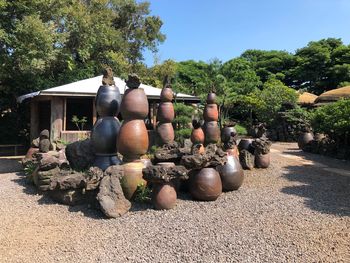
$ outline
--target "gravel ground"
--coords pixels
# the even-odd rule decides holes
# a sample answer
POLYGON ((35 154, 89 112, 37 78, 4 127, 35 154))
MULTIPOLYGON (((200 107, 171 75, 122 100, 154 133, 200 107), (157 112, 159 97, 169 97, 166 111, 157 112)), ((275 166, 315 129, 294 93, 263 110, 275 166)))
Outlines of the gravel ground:
POLYGON ((156 211, 144 206, 133 207, 133 211, 118 219, 104 219, 101 213, 85 206, 69 207, 53 203, 47 198, 36 194, 34 188, 26 186, 22 175, 14 173, 0 173, 0 262, 350 262, 350 163, 344 162, 320 156, 302 153, 296 149, 296 144, 273 144, 272 157, 273 163, 269 169, 246 172, 246 179, 240 190, 223 194, 216 202, 196 202, 189 200, 188 196, 182 196, 175 209, 168 211, 156 211))

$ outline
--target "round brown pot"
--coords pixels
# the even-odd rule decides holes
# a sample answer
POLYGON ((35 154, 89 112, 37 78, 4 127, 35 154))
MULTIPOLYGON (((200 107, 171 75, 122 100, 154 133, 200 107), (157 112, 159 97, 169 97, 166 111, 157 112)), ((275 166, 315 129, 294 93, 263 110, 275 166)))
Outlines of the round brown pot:
POLYGON ((193 129, 191 133, 191 142, 194 144, 203 144, 205 140, 205 136, 202 128, 200 126, 199 128, 193 129))
POLYGON ((162 124, 158 124, 157 128, 157 132, 160 139, 163 144, 172 143, 174 140, 175 136, 173 127, 171 123, 160 123, 162 124))
POLYGON ((95 153, 100 156, 113 155, 117 154, 117 137, 120 130, 120 125, 119 120, 115 117, 102 117, 97 120, 92 130, 91 137, 91 142, 94 148, 95 153))
POLYGON ((229 141, 233 133, 235 138, 237 134, 237 133, 236 129, 232 126, 230 127, 224 127, 221 131, 221 141, 224 143, 229 141))
POLYGON ((152 202, 155 208, 159 210, 170 209, 171 209, 176 205, 177 195, 176 191, 173 184, 169 183, 165 183, 167 184, 156 184, 153 186, 152 197, 152 202))
POLYGON ((172 103, 170 102, 163 102, 159 104, 157 114, 157 120, 161 123, 171 123, 173 120, 175 116, 174 107, 172 103))
POLYGON ((309 143, 314 139, 313 134, 309 132, 304 132, 299 135, 298 141, 298 145, 299 149, 302 149, 309 143))
POLYGON ((147 117, 149 109, 149 106, 147 97, 143 89, 139 88, 135 89, 127 89, 124 94, 122 99, 121 106, 121 113, 124 120, 128 120, 137 119, 143 120, 147 117))
POLYGON ((215 121, 219 120, 218 119, 218 111, 217 104, 206 104, 203 114, 203 117, 206 122, 215 121))
POLYGON ((121 179, 121 184, 123 191, 125 197, 129 200, 133 199, 135 197, 135 193, 137 189, 137 186, 142 184, 146 185, 147 183, 143 178, 142 169, 145 168, 144 163, 140 160, 135 160, 135 161, 123 164, 124 171, 124 175, 121 179))
POLYGON ((124 121, 119 132, 117 146, 118 152, 122 154, 124 159, 129 161, 139 159, 141 155, 145 154, 147 151, 149 142, 148 137, 148 133, 145 125, 143 120, 131 120, 129 121, 124 121))
POLYGON ((222 192, 222 185, 219 173, 213 168, 204 168, 196 172, 194 172, 190 179, 190 193, 193 198, 198 200, 205 201, 214 201, 219 197, 222 192))
POLYGON ((218 166, 217 169, 221 177, 222 185, 224 191, 231 191, 239 189, 239 188, 242 184, 244 179, 244 173, 239 161, 236 157, 232 156, 228 156, 228 159, 226 164, 221 166, 218 166))
POLYGON ((210 121, 212 122, 207 122, 204 124, 205 142, 206 144, 213 143, 217 143, 220 139, 220 128, 218 127, 218 123, 215 121, 210 121))
POLYGON ((172 89, 169 87, 164 87, 161 92, 160 97, 161 101, 164 102, 171 102, 173 99, 174 95, 172 89))
POLYGON ((120 92, 118 87, 114 86, 113 86, 104 85, 99 87, 96 97, 95 103, 96 109, 97 112, 100 117, 112 116, 116 116, 118 115, 121 103, 121 97, 120 92))
POLYGON ((206 100, 208 104, 212 104, 216 103, 216 94, 214 92, 210 92, 209 94, 208 92, 207 99, 208 100, 206 100))
POLYGON ((255 154, 254 163, 255 161, 255 167, 258 168, 268 168, 270 164, 270 153, 266 153, 268 154, 255 154))

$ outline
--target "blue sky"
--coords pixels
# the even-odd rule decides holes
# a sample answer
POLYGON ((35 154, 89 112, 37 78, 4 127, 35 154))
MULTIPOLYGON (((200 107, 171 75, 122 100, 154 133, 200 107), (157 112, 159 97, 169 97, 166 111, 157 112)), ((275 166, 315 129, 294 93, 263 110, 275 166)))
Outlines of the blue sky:
MULTIPOLYGON (((350 44, 350 0, 148 0, 151 4, 151 14, 160 16, 163 22, 162 32, 166 34, 167 38, 164 43, 159 46, 158 58, 162 61, 169 59, 181 61, 190 59, 208 61, 214 57, 224 61, 238 56, 247 49, 282 50, 293 52, 297 49, 305 46, 310 41, 331 37, 341 38, 345 44, 350 44)), ((154 57, 151 53, 145 51, 145 61, 147 65, 153 65, 154 57)))

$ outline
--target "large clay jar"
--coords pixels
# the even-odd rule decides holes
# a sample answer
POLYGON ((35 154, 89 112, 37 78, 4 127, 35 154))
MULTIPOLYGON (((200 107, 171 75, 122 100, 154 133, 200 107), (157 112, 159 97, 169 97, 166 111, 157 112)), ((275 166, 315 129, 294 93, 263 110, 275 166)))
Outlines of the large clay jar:
POLYGON ((104 117, 98 119, 95 124, 92 130, 91 139, 92 144, 94 148, 96 155, 102 156, 106 156, 110 155, 117 154, 117 136, 115 136, 119 133, 120 127, 120 123, 116 117, 104 117))
POLYGON ((253 140, 254 139, 241 139, 238 145, 238 147, 239 151, 246 150, 252 153, 252 154, 254 153, 252 144, 253 140))
POLYGON ((224 165, 216 167, 221 177, 222 185, 224 191, 231 191, 239 189, 239 188, 242 184, 244 179, 244 173, 239 161, 236 157, 232 156, 228 156, 227 163, 224 165))
POLYGON ((170 209, 171 209, 176 205, 177 195, 174 185, 170 183, 165 183, 167 184, 156 184, 153 186, 152 197, 152 202, 155 208, 159 210, 170 209))
POLYGON ((220 137, 220 128, 218 127, 218 123, 215 121, 210 121, 212 122, 207 122, 204 124, 205 142, 207 144, 212 143, 216 143, 219 141, 220 137))
POLYGON ((191 142, 194 144, 204 144, 205 138, 205 136, 202 128, 200 127, 198 128, 194 128, 191 133, 191 142))
POLYGON ((215 121, 219 120, 218 119, 218 111, 217 104, 206 104, 203 114, 203 117, 206 122, 215 121))
POLYGON ((139 119, 143 120, 147 117, 149 109, 149 106, 146 94, 142 88, 132 89, 131 88, 126 90, 125 94, 123 95, 123 99, 121 103, 121 113, 124 120, 139 119))
POLYGON ((175 137, 174 130, 172 124, 173 123, 160 123, 162 124, 158 124, 157 128, 157 132, 159 136, 162 143, 165 144, 173 142, 175 137))
POLYGON ((205 201, 213 201, 217 199, 222 192, 222 185, 219 173, 213 168, 203 168, 197 172, 193 173, 190 179, 190 193, 193 198, 198 200, 205 201))
POLYGON ((164 102, 170 102, 172 101, 174 96, 173 93, 172 89, 169 87, 164 87, 161 92, 160 97, 161 101, 164 102))
POLYGON ((122 154, 125 159, 129 161, 139 159, 139 157, 147 152, 149 142, 148 137, 148 133, 145 125, 143 120, 131 120, 129 121, 124 121, 120 130, 117 143, 117 147, 118 151, 122 154))
POLYGON ((133 199, 135 197, 135 193, 137 189, 137 186, 142 184, 146 185, 147 183, 143 178, 142 169, 145 168, 144 163, 140 160, 135 160, 135 161, 123 164, 124 171, 124 175, 121 180, 121 184, 125 197, 129 200, 133 199))
POLYGON ((121 97, 120 93, 119 88, 115 86, 111 86, 103 85, 98 90, 95 102, 97 112, 100 117, 113 116, 117 116, 119 112, 119 106, 121 102, 121 97))
POLYGON ((209 94, 208 92, 207 99, 208 100, 206 100, 208 104, 212 104, 216 103, 216 94, 214 92, 210 92, 209 94))
POLYGON ((309 143, 314 139, 312 133, 308 132, 304 132, 299 135, 298 142, 298 146, 301 150, 302 149, 309 143))
POLYGON ((163 102, 159 104, 157 114, 157 120, 162 123, 171 123, 173 120, 175 116, 174 107, 172 103, 170 102, 163 102))
POLYGON ((268 154, 255 154, 254 163, 255 161, 255 167, 258 168, 268 168, 270 164, 270 153, 266 153, 268 154))
POLYGON ((239 157, 239 153, 238 148, 236 145, 232 148, 231 149, 227 149, 226 151, 229 156, 233 156, 237 158, 239 157))
POLYGON ((230 139, 232 135, 232 132, 236 138, 236 136, 237 132, 235 128, 232 126, 230 127, 224 127, 221 131, 221 141, 224 142, 228 142, 230 139))

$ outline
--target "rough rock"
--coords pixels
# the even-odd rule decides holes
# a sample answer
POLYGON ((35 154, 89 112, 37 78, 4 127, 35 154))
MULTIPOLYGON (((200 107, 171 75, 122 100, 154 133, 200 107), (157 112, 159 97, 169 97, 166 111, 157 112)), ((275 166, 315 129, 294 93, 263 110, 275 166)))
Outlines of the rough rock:
POLYGON ((169 167, 158 165, 153 165, 155 166, 150 166, 142 170, 143 176, 144 179, 149 182, 158 183, 166 183, 170 182, 174 180, 187 180, 188 178, 188 170, 183 166, 177 165, 179 166, 167 166, 169 167))
POLYGON ((52 177, 59 176, 60 172, 60 170, 57 166, 56 168, 46 171, 38 171, 37 173, 37 179, 34 179, 36 176, 35 177, 33 176, 34 183, 37 182, 36 184, 41 191, 45 191, 49 190, 52 177))
POLYGON ((85 188, 86 186, 86 179, 83 173, 75 172, 76 171, 66 172, 66 173, 61 171, 61 172, 53 177, 50 178, 49 190, 59 190, 78 189, 85 188))
POLYGON ((35 148, 39 148, 39 144, 40 140, 39 137, 37 138, 32 140, 31 145, 31 147, 35 148))
POLYGON ((86 181, 86 190, 94 190, 98 188, 100 183, 104 175, 103 171, 100 168, 96 167, 90 167, 90 169, 84 174, 86 181))
POLYGON ((180 150, 180 145, 176 142, 172 142, 174 143, 165 144, 155 152, 154 157, 155 155, 155 162, 174 162, 176 163, 180 161, 183 154, 180 150))
POLYGON ((254 167, 254 155, 247 150, 244 149, 240 151, 239 158, 241 165, 243 169, 247 169, 252 170, 254 167))
POLYGON ((121 216, 127 212, 128 212, 131 207, 131 203, 125 198, 120 182, 118 175, 107 175, 101 180, 99 188, 99 192, 97 196, 97 200, 99 201, 100 207, 102 211, 107 217, 111 218, 115 218, 121 216))
POLYGON ((40 172, 41 171, 47 171, 55 168, 59 166, 59 159, 56 157, 49 154, 41 154, 42 158, 39 161, 40 172))
POLYGON ((187 155, 183 156, 181 160, 181 164, 185 166, 188 169, 198 169, 206 167, 215 167, 219 165, 224 165, 227 161, 227 155, 225 151, 218 147, 214 144, 209 144, 206 148, 204 153, 200 154, 187 155))
POLYGON ((65 152, 70 165, 73 169, 78 170, 84 170, 91 166, 95 158, 93 147, 90 141, 90 139, 85 139, 87 140, 79 141, 75 142, 68 145, 67 144, 66 150, 65 152))
POLYGON ((65 149, 63 149, 59 151, 59 153, 58 160, 60 169, 62 169, 66 170, 70 169, 70 166, 65 153, 65 149))
POLYGON ((51 144, 49 139, 40 139, 39 146, 39 151, 43 153, 46 153, 50 151, 50 146, 51 144))
POLYGON ((256 139, 252 142, 252 146, 254 147, 256 153, 261 154, 266 154, 270 152, 270 148, 272 144, 266 137, 264 137, 256 139))

